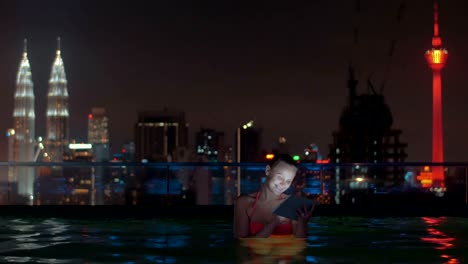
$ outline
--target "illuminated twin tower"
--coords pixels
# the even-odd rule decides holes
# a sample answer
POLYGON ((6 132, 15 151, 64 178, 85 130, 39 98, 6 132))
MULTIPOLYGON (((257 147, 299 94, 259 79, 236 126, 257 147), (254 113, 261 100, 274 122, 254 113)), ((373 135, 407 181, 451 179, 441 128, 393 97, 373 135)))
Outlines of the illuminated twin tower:
MULTIPOLYGON (((27 42, 25 39, 24 44, 24 50, 17 74, 13 116, 14 123, 13 128, 8 130, 7 134, 9 138, 9 161, 18 162, 32 162, 38 159, 42 143, 35 139, 35 100, 31 69, 28 58, 27 47, 27 42)), ((42 156, 43 161, 59 162, 63 161, 63 155, 69 139, 69 122, 68 99, 67 81, 60 48, 60 38, 58 38, 58 45, 54 62, 53 62, 50 76, 47 100, 46 127, 47 125, 46 137, 44 141, 45 149, 42 156)), ((33 198, 34 177, 35 173, 34 168, 28 167, 16 167, 9 170, 9 180, 12 185, 17 185, 17 194, 24 197, 33 198)))

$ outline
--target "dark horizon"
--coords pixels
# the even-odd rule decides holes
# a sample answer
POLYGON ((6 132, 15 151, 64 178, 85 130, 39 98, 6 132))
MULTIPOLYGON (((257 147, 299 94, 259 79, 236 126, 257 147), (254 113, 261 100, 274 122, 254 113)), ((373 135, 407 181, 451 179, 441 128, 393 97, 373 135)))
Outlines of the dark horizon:
MULTIPOLYGON (((124 2, 88 1, 63 2, 54 1, 17 1, 4 5, 1 12, 2 42, 0 70, 0 82, 3 86, 0 130, 5 132, 12 124, 13 96, 16 74, 21 56, 23 39, 28 38, 28 54, 31 65, 36 99, 36 137, 45 134, 45 114, 47 83, 56 47, 57 35, 62 39, 62 54, 68 80, 71 138, 86 140, 86 118, 92 107, 105 106, 110 117, 110 135, 114 152, 126 141, 133 140, 133 129, 139 110, 160 110, 164 107, 175 108, 186 112, 191 146, 195 134, 201 126, 225 132, 227 143, 233 144, 235 128, 253 118, 264 130, 264 147, 271 150, 279 136, 286 136, 292 153, 300 153, 307 144, 316 143, 325 157, 328 153, 328 145, 332 140, 332 132, 338 129, 338 119, 347 99, 347 70, 351 59, 357 71, 359 94, 366 91, 365 81, 371 75, 375 86, 380 87, 389 65, 384 94, 393 115, 393 128, 403 130, 401 140, 408 143, 408 161, 431 161, 431 132, 432 74, 424 59, 424 51, 431 47, 432 27, 432 1, 408 1, 399 25, 396 20, 400 2, 375 3, 371 1, 360 1, 360 11, 356 11, 354 2, 331 1, 315 3, 300 1, 281 5, 230 1, 195 3, 176 1, 147 4, 143 1, 124 2), (390 65, 387 54, 392 39, 397 41, 390 65), (356 25, 360 29, 357 45, 353 44, 353 30, 356 25)), ((468 19, 465 15, 468 2, 452 0, 440 2, 440 31, 444 46, 449 50, 449 59, 442 76, 445 161, 468 161, 468 141, 464 140, 468 127, 463 113, 468 113, 468 106, 465 102, 468 92, 462 85, 468 54, 465 48, 468 19)), ((2 161, 6 156, 6 136, 0 138, 2 161)))

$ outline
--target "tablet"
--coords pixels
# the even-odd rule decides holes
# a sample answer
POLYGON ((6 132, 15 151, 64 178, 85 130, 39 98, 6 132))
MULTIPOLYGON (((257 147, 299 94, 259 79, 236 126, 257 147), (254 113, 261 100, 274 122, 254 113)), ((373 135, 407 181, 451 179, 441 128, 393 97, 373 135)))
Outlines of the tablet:
POLYGON ((291 195, 273 211, 273 214, 281 216, 289 219, 296 220, 298 219, 297 213, 296 211, 300 208, 302 208, 305 204, 309 210, 313 205, 315 202, 314 200, 305 198, 300 196, 295 196, 291 195))

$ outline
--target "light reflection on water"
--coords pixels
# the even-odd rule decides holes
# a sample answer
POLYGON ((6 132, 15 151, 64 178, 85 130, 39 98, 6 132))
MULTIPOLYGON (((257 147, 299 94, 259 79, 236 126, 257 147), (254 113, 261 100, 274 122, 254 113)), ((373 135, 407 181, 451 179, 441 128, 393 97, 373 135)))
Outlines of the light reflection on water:
POLYGON ((455 237, 452 237, 437 229, 441 225, 447 222, 447 217, 422 217, 422 220, 426 223, 428 235, 420 238, 425 242, 433 243, 436 250, 440 250, 442 254, 439 256, 443 259, 443 263, 452 264, 457 264, 461 262, 456 258, 446 253, 450 249, 454 247, 455 237))
POLYGON ((266 256, 261 254, 261 250, 254 252, 240 244, 232 238, 231 222, 227 220, 202 220, 168 219, 98 221, 53 219, 0 219, 0 262, 27 263, 244 263, 435 263, 444 263, 451 264, 460 263, 467 260, 468 244, 468 220, 461 218, 373 218, 339 217, 334 218, 316 217, 309 224, 309 235, 304 244, 304 248, 297 244, 278 243, 269 248, 266 256), (294 252, 293 256, 289 256, 286 252, 294 252))

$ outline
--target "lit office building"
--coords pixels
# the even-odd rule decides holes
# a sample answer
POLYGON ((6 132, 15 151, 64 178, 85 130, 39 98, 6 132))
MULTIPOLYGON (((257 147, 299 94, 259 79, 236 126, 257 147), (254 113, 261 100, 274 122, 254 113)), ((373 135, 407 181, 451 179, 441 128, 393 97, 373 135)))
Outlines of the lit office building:
POLYGON ((225 149, 224 138, 224 132, 215 131, 214 129, 207 129, 203 128, 198 132, 196 134, 196 140, 195 144, 196 146, 196 155, 206 157, 206 161, 215 162, 221 162, 225 161, 224 158, 225 149))
POLYGON ((92 144, 93 148, 94 160, 99 162, 106 161, 110 160, 109 137, 109 119, 106 113, 105 108, 92 108, 91 112, 88 116, 88 142, 92 144))
MULTIPOLYGON (((96 205, 96 180, 95 167, 83 166, 63 166, 63 173, 65 181, 66 190, 59 204, 91 205, 96 205)), ((66 161, 70 163, 77 162, 90 162, 94 160, 93 153, 92 144, 88 143, 70 143, 68 152, 70 159, 66 161)))
MULTIPOLYGON (((63 61, 61 56, 60 41, 58 37, 58 46, 56 52, 56 56, 53 62, 49 80, 49 85, 47 97, 46 124, 46 137, 44 141, 44 151, 42 157, 42 161, 55 162, 61 162, 65 159, 69 160, 72 156, 68 153, 69 133, 69 121, 68 98, 67 81, 63 61)), ((63 168, 58 166, 52 166, 50 167, 41 167, 39 170, 38 186, 36 194, 37 199, 36 204, 62 204, 65 197, 68 191, 63 172, 63 168)))
POLYGON ((136 159, 139 161, 145 159, 149 161, 167 161, 171 160, 175 150, 179 147, 187 147, 188 143, 188 126, 185 119, 185 113, 178 111, 166 109, 160 111, 153 111, 139 112, 137 124, 135 126, 135 143, 136 159))
MULTIPOLYGON (((109 120, 105 108, 99 107, 94 107, 88 115, 88 142, 92 144, 93 156, 93 161, 100 162, 106 162, 110 160, 109 128, 109 120)), ((103 204, 103 187, 110 168, 101 166, 98 166, 93 168, 94 177, 93 181, 95 186, 93 199, 91 200, 92 204, 103 204)))
POLYGON ((58 46, 55 59, 53 63, 49 81, 49 86, 47 98, 47 110, 46 114, 47 122, 46 127, 47 131, 45 143, 44 161, 62 162, 69 142, 69 119, 68 98, 67 81, 63 61, 61 56, 60 43, 60 38, 58 38, 58 46))

